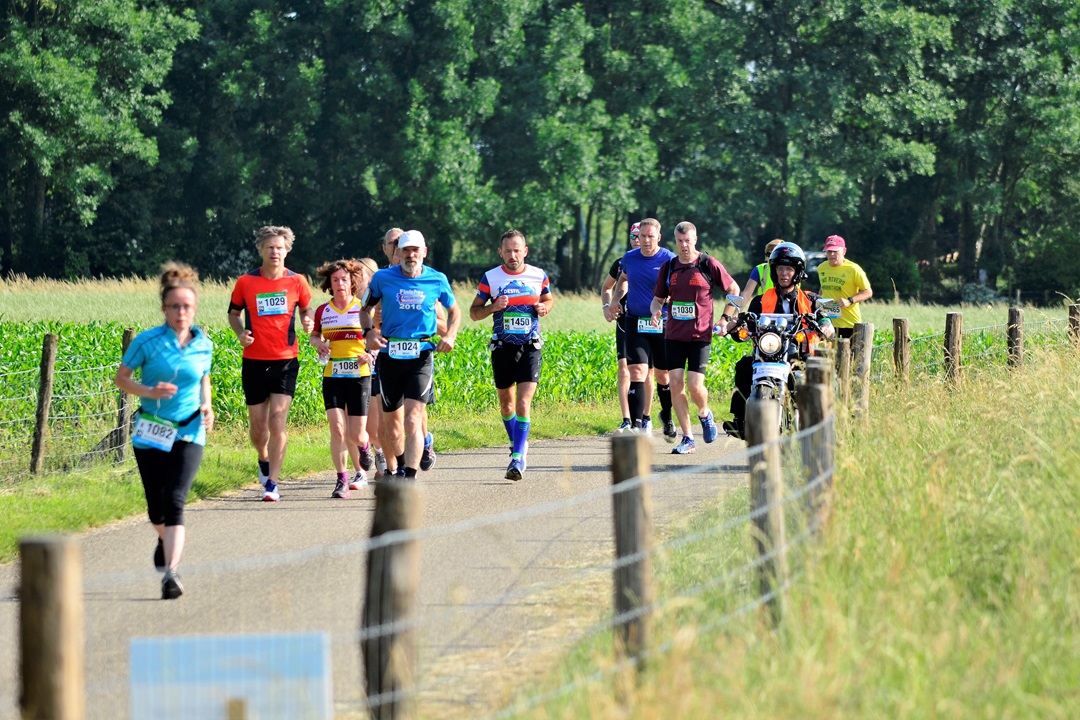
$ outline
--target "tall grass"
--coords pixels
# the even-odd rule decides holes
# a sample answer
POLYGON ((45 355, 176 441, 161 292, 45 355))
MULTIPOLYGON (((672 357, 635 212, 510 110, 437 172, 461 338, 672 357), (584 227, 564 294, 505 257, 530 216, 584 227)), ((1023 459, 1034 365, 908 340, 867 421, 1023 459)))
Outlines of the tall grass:
MULTIPOLYGON (((1026 367, 1011 373, 1000 366, 968 378, 953 392, 938 384, 906 390, 880 388, 872 401, 870 421, 842 436, 838 457, 835 512, 823 540, 790 593, 786 620, 775 633, 751 615, 712 633, 697 629, 730 606, 730 599, 675 608, 659 619, 656 643, 673 640, 675 649, 653 663, 637 688, 622 687, 632 698, 629 711, 616 703, 613 688, 602 682, 529 716, 548 718, 710 718, 965 717, 994 718, 1070 718, 1080 716, 1080 576, 1076 559, 1080 554, 1080 377, 1074 372, 1079 356, 1071 350, 1030 353, 1026 367)), ((722 553, 699 554, 695 562, 666 557, 657 572, 668 593, 693 584, 701 573, 717 576, 727 560, 722 553)), ((610 647, 600 643, 577 652, 548 683, 556 685, 610 664, 610 647)), ((736 494, 717 517, 745 508, 745 497, 736 494)))

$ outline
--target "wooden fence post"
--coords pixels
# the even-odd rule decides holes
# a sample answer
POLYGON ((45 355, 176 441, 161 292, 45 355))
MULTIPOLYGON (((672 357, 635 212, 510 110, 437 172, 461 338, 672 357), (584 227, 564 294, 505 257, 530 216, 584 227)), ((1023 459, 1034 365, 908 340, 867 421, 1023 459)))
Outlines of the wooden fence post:
MULTIPOLYGON (((117 425, 114 443, 116 463, 122 463, 126 458, 131 428, 131 395, 119 389, 117 425)), ((125 354, 136 333, 135 328, 125 328, 122 337, 122 349, 121 358, 125 354)))
MULTIPOLYGON (((371 548, 368 553, 365 598, 361 621, 362 635, 361 648, 370 716, 375 720, 398 720, 415 717, 416 706, 413 694, 416 680, 417 642, 415 620, 420 570, 420 552, 418 540, 412 538, 371 548)), ((420 490, 414 481, 388 479, 375 485, 376 506, 370 536, 372 540, 391 532, 416 530, 421 512, 420 490)))
POLYGON ((907 318, 893 318, 893 333, 894 337, 893 348, 893 358, 897 381, 902 386, 907 386, 910 380, 911 348, 909 328, 909 322, 907 318))
POLYGON ((19 615, 22 717, 44 720, 80 720, 85 717, 85 652, 82 565, 81 549, 76 539, 64 536, 27 537, 20 542, 21 575, 19 586, 19 615))
POLYGON ((849 404, 851 396, 851 348, 850 339, 846 338, 838 338, 836 342, 837 350, 837 370, 839 377, 839 403, 845 407, 849 404))
POLYGON ((1010 308, 1008 315, 1008 340, 1007 344, 1008 350, 1008 363, 1009 367, 1018 367, 1023 364, 1024 348, 1024 339, 1023 310, 1018 308, 1010 308))
POLYGON ((613 506, 616 565, 614 571, 614 600, 616 639, 616 652, 618 659, 635 658, 639 672, 644 666, 643 655, 650 648, 652 629, 652 604, 656 601, 652 565, 653 535, 651 498, 648 486, 643 483, 627 489, 619 489, 622 483, 651 474, 651 443, 647 436, 625 435, 612 437, 613 506))
POLYGON ((780 448, 777 441, 779 437, 779 404, 774 400, 760 400, 751 398, 746 407, 746 428, 749 453, 748 463, 750 471, 751 511, 754 515, 754 536, 761 561, 759 567, 759 597, 772 597, 766 602, 774 626, 780 622, 784 614, 784 593, 788 578, 783 499, 783 487, 780 448))
POLYGON ((873 323, 856 323, 854 327, 853 339, 853 373, 855 377, 854 384, 854 404, 855 416, 863 420, 868 418, 870 388, 870 375, 873 346, 874 327, 873 323))
POLYGON ((806 505, 808 512, 808 524, 813 532, 819 532, 827 520, 831 507, 832 472, 834 465, 834 428, 823 424, 831 416, 830 384, 818 382, 809 382, 799 387, 797 397, 800 416, 800 430, 820 426, 816 431, 803 437, 801 451, 806 483, 812 486, 807 494, 806 505))
POLYGON ((1069 311, 1068 333, 1075 347, 1080 345, 1080 304, 1070 304, 1069 311))
POLYGON ((805 384, 823 384, 831 388, 835 375, 834 366, 827 358, 823 358, 819 356, 808 358, 806 366, 805 384))
POLYGON ((58 339, 56 334, 49 333, 44 335, 40 368, 39 385, 34 431, 31 452, 31 462, 30 469, 31 473, 36 474, 42 470, 44 460, 46 437, 48 431, 58 339))
POLYGON ((962 313, 956 312, 948 312, 946 318, 946 323, 944 341, 944 352, 945 374, 947 381, 957 382, 960 378, 962 347, 963 323, 962 313))

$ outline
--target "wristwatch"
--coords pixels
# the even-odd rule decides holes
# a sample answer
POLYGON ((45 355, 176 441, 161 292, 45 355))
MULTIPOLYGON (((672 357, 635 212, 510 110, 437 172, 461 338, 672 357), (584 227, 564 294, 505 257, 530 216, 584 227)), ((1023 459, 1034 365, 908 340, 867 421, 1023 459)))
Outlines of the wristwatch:
POLYGON ((610 307, 610 303, 603 303, 601 307, 605 309, 610 307))

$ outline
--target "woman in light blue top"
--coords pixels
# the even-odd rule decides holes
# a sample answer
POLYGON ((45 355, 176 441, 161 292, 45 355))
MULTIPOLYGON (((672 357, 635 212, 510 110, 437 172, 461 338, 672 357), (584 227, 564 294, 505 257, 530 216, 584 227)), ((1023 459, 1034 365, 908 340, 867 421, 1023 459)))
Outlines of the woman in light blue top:
POLYGON ((158 536, 154 557, 155 568, 165 573, 162 583, 162 599, 175 599, 184 592, 176 571, 185 543, 184 506, 195 475, 201 462, 206 433, 214 424, 210 380, 213 346, 204 331, 193 324, 197 307, 196 272, 185 264, 167 263, 160 278, 161 296, 165 324, 136 335, 125 353, 114 381, 120 389, 144 399, 136 416, 133 447, 147 501, 149 518, 158 536), (134 378, 135 370, 140 372, 139 381, 134 378))

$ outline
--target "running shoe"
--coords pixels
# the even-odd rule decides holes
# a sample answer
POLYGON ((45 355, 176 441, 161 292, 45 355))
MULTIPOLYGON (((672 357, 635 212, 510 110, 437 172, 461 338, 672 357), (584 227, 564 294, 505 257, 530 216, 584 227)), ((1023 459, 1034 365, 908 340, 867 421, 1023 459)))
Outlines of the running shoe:
POLYGON ((403 467, 399 467, 392 475, 393 477, 398 478, 405 478, 406 476, 405 470, 403 467))
POLYGON ((332 493, 332 498, 343 499, 348 499, 351 495, 349 491, 349 488, 345 481, 339 478, 336 481, 335 487, 332 493))
POLYGON ((698 416, 701 424, 702 428, 704 442, 708 444, 714 442, 717 436, 717 429, 712 411, 710 409, 705 417, 698 416))
POLYGON ((387 474, 387 464, 385 456, 382 450, 376 450, 374 460, 376 471, 376 476, 383 476, 387 474))
POLYGON ((643 419, 641 428, 642 434, 649 435, 651 436, 653 431, 653 424, 651 418, 643 419))
POLYGON ((421 460, 420 458, 419 469, 423 471, 428 471, 433 467, 436 461, 436 454, 433 448, 433 437, 430 432, 426 434, 421 460))
POLYGON ((370 445, 359 448, 359 462, 362 470, 367 471, 371 470, 373 462, 373 456, 370 449, 370 445))
POLYGON ((523 473, 527 468, 527 456, 529 448, 529 442, 526 440, 524 444, 522 453, 521 454, 521 469, 523 473))
POLYGON ((692 454, 696 452, 695 440, 687 436, 683 436, 681 443, 675 447, 673 449, 671 454, 679 454, 681 455, 692 454))
POLYGON ((162 599, 177 599, 183 594, 184 590, 179 577, 172 569, 166 572, 162 582, 162 599))
POLYGON ((723 421, 722 426, 727 435, 738 439, 742 439, 741 431, 736 423, 733 421, 723 421))
POLYGON ((280 502, 280 495, 277 484, 272 480, 268 479, 264 487, 263 502, 280 502))
POLYGON ((166 568, 163 540, 159 537, 154 552, 153 557, 155 569, 159 572, 164 572, 166 568))
POLYGON ((363 490, 369 486, 366 476, 363 470, 359 470, 355 474, 353 479, 349 485, 349 490, 363 490))
POLYGON ((630 432, 632 429, 632 425, 630 419, 624 419, 619 427, 615 430, 613 434, 622 434, 630 432))
POLYGON ((671 419, 664 421, 663 430, 663 434, 668 443, 673 443, 678 439, 678 434, 673 422, 671 419))
POLYGON ((505 475, 505 479, 516 481, 521 480, 524 466, 520 457, 513 457, 510 462, 505 475))

